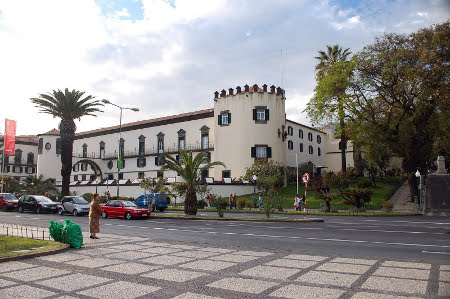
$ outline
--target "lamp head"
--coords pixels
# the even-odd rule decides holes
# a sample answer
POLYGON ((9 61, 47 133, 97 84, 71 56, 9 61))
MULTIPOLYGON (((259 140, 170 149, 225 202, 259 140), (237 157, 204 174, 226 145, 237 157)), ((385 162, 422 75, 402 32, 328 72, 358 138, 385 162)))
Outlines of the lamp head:
POLYGON ((135 111, 133 112, 137 112, 140 110, 137 108, 132 108, 129 110, 135 111))
POLYGON ((102 99, 101 102, 106 104, 110 104, 110 101, 106 100, 107 99, 102 99))
POLYGON ((421 174, 420 173, 418 169, 415 174, 416 177, 420 177, 421 174))
POLYGON ((254 176, 252 177, 255 182, 257 180, 257 176, 256 175, 252 175, 254 176))

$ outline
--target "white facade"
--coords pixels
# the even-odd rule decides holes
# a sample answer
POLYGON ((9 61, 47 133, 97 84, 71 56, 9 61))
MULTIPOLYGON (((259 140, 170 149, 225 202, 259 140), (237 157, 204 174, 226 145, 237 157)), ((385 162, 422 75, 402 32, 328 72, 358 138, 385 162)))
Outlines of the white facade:
MULTIPOLYGON (((168 153, 174 156, 178 155, 178 147, 197 153, 202 151, 209 153, 211 160, 224 162, 227 167, 217 166, 202 174, 202 179, 209 178, 208 182, 227 184, 233 181, 237 182, 245 173, 245 169, 258 159, 267 159, 281 162, 291 167, 307 162, 312 162, 317 169, 328 167, 328 170, 339 170, 340 156, 335 154, 336 139, 328 133, 285 119, 285 102, 284 91, 280 88, 253 85, 252 87, 246 86, 214 93, 214 108, 126 124, 122 125, 121 139, 123 160, 119 177, 117 171, 117 158, 119 150, 119 126, 104 128, 76 134, 73 149, 74 154, 71 181, 74 189, 90 190, 95 187, 89 182, 108 179, 108 188, 115 188, 117 178, 124 189, 139 188, 136 180, 145 176, 155 178, 161 176, 161 153, 168 153)), ((59 137, 56 129, 39 136, 43 147, 38 160, 38 174, 61 181, 60 171, 61 167, 60 157, 56 151, 56 144, 59 137), (49 150, 44 147, 48 143, 52 144, 49 150)), ((167 170, 163 175, 169 182, 180 181, 176 173, 167 170)), ((353 160, 349 151, 348 163, 352 164, 353 160)), ((137 194, 142 190, 137 190, 128 192, 137 194)), ((104 188, 104 181, 97 188, 104 188)))
MULTIPOLYGON (((12 177, 20 181, 26 177, 30 175, 35 175, 37 170, 38 149, 37 144, 37 140, 36 136, 16 136, 15 149, 15 155, 6 155, 4 161, 3 170, 3 174, 7 176, 12 177)), ((3 157, 3 147, 5 143, 1 142, 0 149, 0 157, 3 157)))

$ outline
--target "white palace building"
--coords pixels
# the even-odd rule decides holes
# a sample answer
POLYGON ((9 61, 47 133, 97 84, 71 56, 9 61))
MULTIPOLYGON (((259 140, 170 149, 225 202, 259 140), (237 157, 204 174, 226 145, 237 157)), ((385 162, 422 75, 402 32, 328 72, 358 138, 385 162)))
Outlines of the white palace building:
MULTIPOLYGON (((114 195, 118 184, 120 184, 120 194, 124 196, 136 197, 144 192, 139 186, 140 179, 144 177, 166 177, 169 183, 183 181, 177 174, 170 171, 160 172, 163 153, 178 155, 178 147, 194 152, 207 152, 213 161, 223 161, 227 167, 215 166, 202 174, 202 180, 210 185, 214 194, 228 195, 232 193, 243 194, 253 192, 253 186, 239 179, 256 159, 267 159, 281 162, 290 167, 296 167, 296 163, 313 162, 316 174, 323 168, 330 171, 339 171, 341 164, 339 142, 332 131, 326 132, 286 119, 284 91, 279 87, 255 84, 251 87, 247 85, 214 93, 214 108, 124 124, 123 123, 121 137, 123 160, 119 177, 117 173, 117 163, 119 136, 119 126, 115 126, 77 133, 75 137, 71 189, 79 194, 96 191, 103 192, 107 189, 114 195)), ((16 140, 16 155, 5 162, 4 175, 21 178, 30 174, 42 175, 46 178, 53 178, 59 186, 61 181, 60 141, 58 130, 54 129, 48 132, 34 136, 18 136, 16 140)), ((353 165, 352 147, 350 142, 347 151, 347 160, 349 167, 353 165)))

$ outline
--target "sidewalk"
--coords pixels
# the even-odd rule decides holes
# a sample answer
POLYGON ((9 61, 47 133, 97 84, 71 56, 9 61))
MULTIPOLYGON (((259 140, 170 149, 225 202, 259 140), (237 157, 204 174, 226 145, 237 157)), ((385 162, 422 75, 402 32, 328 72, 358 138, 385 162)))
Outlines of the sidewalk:
POLYGON ((272 252, 257 249, 247 250, 240 248, 222 248, 182 242, 164 242, 147 238, 100 234, 101 240, 92 240, 85 234, 85 245, 80 249, 74 249, 58 254, 19 261, 2 263, 0 269, 0 298, 159 298, 170 299, 265 298, 401 298, 408 296, 433 298, 450 295, 450 265, 370 259, 355 259, 351 257, 325 256, 309 253, 298 254, 292 251, 272 252))
POLYGON ((405 181, 398 189, 393 195, 390 199, 390 200, 394 205, 393 212, 402 212, 419 213, 418 207, 415 203, 410 201, 410 193, 408 181, 405 181))

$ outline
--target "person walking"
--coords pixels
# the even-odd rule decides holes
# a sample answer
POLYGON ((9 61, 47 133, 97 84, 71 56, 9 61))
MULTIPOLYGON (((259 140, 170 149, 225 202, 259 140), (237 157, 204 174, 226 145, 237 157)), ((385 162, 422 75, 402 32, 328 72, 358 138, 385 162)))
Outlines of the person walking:
POLYGON ((99 195, 100 194, 97 193, 93 194, 93 199, 90 205, 89 218, 90 238, 95 239, 100 239, 95 235, 100 232, 99 222, 101 214, 102 214, 102 210, 99 203, 98 204, 99 199, 99 195))
POLYGON ((234 208, 233 207, 233 194, 230 194, 229 201, 230 209, 234 208))
POLYGON ((236 199, 237 201, 236 197, 236 193, 234 193, 233 198, 233 204, 235 209, 237 209, 237 204, 236 199))
POLYGON ((259 201, 258 199, 259 203, 259 208, 262 209, 263 207, 263 199, 261 195, 259 195, 259 201))
POLYGON ((212 209, 213 206, 212 195, 210 192, 209 196, 208 201, 209 199, 209 205, 212 209))
POLYGON ((301 202, 300 202, 301 200, 298 194, 296 194, 294 202, 294 207, 296 211, 302 210, 301 209, 301 202))

